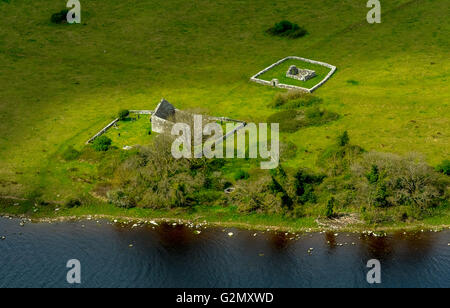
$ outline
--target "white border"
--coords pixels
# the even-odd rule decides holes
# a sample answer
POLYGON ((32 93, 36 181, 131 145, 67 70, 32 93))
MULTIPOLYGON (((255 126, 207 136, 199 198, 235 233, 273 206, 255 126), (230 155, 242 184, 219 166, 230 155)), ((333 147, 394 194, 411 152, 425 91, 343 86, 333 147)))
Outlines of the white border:
POLYGON ((260 79, 258 77, 266 72, 290 59, 298 60, 327 67, 331 69, 331 70, 324 79, 310 89, 305 88, 297 86, 278 83, 275 87, 287 89, 296 89, 305 91, 311 93, 324 84, 334 74, 337 69, 336 67, 330 64, 322 62, 295 56, 289 56, 282 59, 254 75, 249 80, 264 85, 273 86, 272 83, 273 82, 260 79))

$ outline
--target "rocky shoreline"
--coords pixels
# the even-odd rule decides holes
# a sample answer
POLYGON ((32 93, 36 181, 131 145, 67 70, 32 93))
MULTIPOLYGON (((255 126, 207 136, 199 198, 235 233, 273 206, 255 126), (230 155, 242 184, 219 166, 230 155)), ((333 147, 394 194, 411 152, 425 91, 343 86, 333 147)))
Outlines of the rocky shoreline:
POLYGON ((235 228, 248 230, 274 232, 297 232, 312 233, 335 232, 335 231, 377 235, 384 235, 388 233, 401 232, 438 232, 446 230, 450 230, 450 225, 441 225, 437 226, 424 224, 413 224, 409 226, 369 226, 364 224, 350 225, 323 224, 323 220, 317 222, 318 226, 309 228, 305 227, 297 227, 270 225, 255 224, 238 222, 224 222, 200 220, 191 220, 187 219, 166 217, 150 218, 141 218, 122 216, 117 216, 98 214, 99 215, 65 216, 36 218, 32 218, 25 215, 0 214, 0 218, 20 220, 20 225, 23 226, 27 223, 54 223, 84 221, 95 221, 99 223, 102 221, 107 221, 113 223, 118 223, 132 227, 132 228, 145 225, 159 226, 160 224, 179 225, 183 225, 195 229, 204 229, 208 227, 225 228, 235 228))

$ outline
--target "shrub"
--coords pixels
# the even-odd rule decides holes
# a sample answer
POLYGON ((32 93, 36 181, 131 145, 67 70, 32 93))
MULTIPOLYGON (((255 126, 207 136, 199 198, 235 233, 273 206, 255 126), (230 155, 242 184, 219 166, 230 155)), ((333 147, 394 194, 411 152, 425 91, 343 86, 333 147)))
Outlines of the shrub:
POLYGON ((283 161, 285 161, 294 158, 297 154, 298 149, 296 145, 290 141, 286 141, 288 142, 281 142, 279 152, 280 150, 280 160, 283 161))
POLYGON ((342 134, 338 136, 338 145, 342 147, 347 145, 349 143, 350 139, 347 131, 343 131, 345 132, 343 133, 342 134))
POLYGON ((274 193, 271 187, 273 186, 273 178, 265 176, 258 179, 259 180, 245 182, 242 188, 237 190, 233 195, 232 193, 229 203, 238 205, 238 210, 242 212, 251 213, 255 212, 260 213, 274 214, 276 213, 280 214, 284 212, 283 207, 282 193, 274 193))
POLYGON ((302 126, 312 126, 321 125, 338 119, 339 115, 330 111, 316 107, 313 107, 306 110, 305 113, 306 118, 302 126))
POLYGON ((277 168, 273 169, 272 168, 269 172, 272 177, 274 177, 279 176, 281 179, 286 180, 287 178, 287 174, 285 170, 284 169, 280 163, 277 168))
POLYGON ((120 121, 122 121, 126 119, 129 115, 130 114, 129 110, 121 110, 120 112, 119 110, 118 117, 120 121))
POLYGON ((312 107, 305 110, 304 115, 304 117, 302 117, 298 118, 298 124, 297 124, 299 128, 311 126, 319 126, 338 119, 339 115, 333 112, 320 108, 316 107, 312 107))
POLYGON ((436 169, 437 171, 446 175, 450 175, 450 160, 445 160, 439 165, 438 165, 436 169))
POLYGON ((75 160, 79 158, 81 154, 80 152, 73 148, 73 146, 70 146, 63 152, 62 157, 65 161, 70 161, 75 160))
POLYGON ((288 21, 285 20, 278 23, 276 23, 272 30, 274 34, 282 34, 295 28, 296 28, 294 24, 288 21))
POLYGON ((245 180, 249 178, 250 177, 249 173, 243 170, 239 170, 235 173, 234 178, 236 180, 245 180))
POLYGON ((347 80, 347 83, 353 85, 359 85, 359 82, 355 80, 347 80))
POLYGON ((350 144, 350 140, 347 133, 345 132, 337 137, 336 138, 336 143, 329 146, 319 155, 318 160, 318 165, 322 167, 327 170, 327 174, 333 176, 341 175, 345 172, 349 171, 350 167, 360 156, 365 150, 359 146, 350 144))
POLYGON ((332 218, 334 215, 334 209, 336 201, 334 197, 331 197, 328 201, 326 208, 326 217, 328 218, 332 218))
POLYGON ((288 37, 293 39, 302 37, 306 35, 308 33, 306 29, 299 27, 299 28, 292 31, 287 35, 288 37))
POLYGON ((366 176, 370 184, 374 184, 378 182, 380 176, 379 174, 379 170, 377 165, 372 165, 372 167, 370 173, 366 174, 368 175, 366 176))
POLYGON ((51 22, 57 24, 67 23, 67 18, 68 10, 66 9, 64 9, 59 12, 52 15, 51 18, 51 22))
POLYGON ((294 177, 295 181, 294 180, 294 185, 295 193, 298 198, 298 201, 301 205, 308 202, 315 203, 317 200, 316 196, 314 192, 316 185, 321 183, 325 177, 321 175, 315 175, 304 169, 299 169, 296 173, 294 177))
POLYGON ((285 132, 290 133, 297 131, 301 127, 301 123, 297 117, 301 116, 302 114, 301 112, 297 111, 286 110, 274 114, 270 116, 267 120, 268 123, 279 123, 279 127, 281 132, 285 132))
POLYGON ((293 217, 299 219, 297 218, 302 218, 306 216, 305 209, 303 205, 297 205, 293 208, 292 212, 292 215, 293 217))
POLYGON ((374 205, 378 207, 386 207, 390 205, 389 201, 388 200, 387 186, 384 181, 379 181, 376 185, 372 198, 373 205, 374 205))
POLYGON ((101 152, 102 151, 107 151, 110 147, 112 143, 112 140, 109 138, 105 136, 101 136, 94 140, 93 144, 93 148, 97 151, 101 152))
POLYGON ((268 106, 273 108, 294 109, 302 107, 308 107, 322 102, 322 99, 320 98, 300 90, 291 90, 284 93, 277 93, 270 105, 268 106))
POLYGON ((76 199, 71 199, 65 204, 67 208, 72 208, 81 206, 81 204, 82 204, 80 200, 76 199))
POLYGON ((304 112, 293 110, 285 110, 274 114, 270 116, 267 120, 268 123, 279 123, 279 127, 281 132, 293 133, 303 127, 323 125, 324 124, 339 118, 338 114, 317 107, 307 108, 304 112))
POLYGON ((222 190, 225 190, 231 187, 233 187, 233 184, 231 182, 227 181, 226 180, 223 184, 222 188, 224 189, 222 190))
POLYGON ((292 38, 297 38, 302 37, 307 34, 307 31, 303 28, 294 23, 291 22, 286 20, 284 20, 280 22, 275 24, 272 28, 268 29, 267 32, 272 35, 278 36, 282 36, 292 38))
POLYGON ((123 208, 127 208, 127 209, 136 207, 136 203, 134 199, 124 192, 120 190, 115 190, 117 191, 109 191, 107 194, 109 201, 118 207, 123 208))

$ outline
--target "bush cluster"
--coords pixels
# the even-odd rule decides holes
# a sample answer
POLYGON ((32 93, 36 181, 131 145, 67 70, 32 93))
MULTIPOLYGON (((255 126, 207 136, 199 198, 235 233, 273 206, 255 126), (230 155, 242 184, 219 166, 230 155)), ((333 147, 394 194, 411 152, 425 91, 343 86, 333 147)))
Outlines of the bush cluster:
POLYGON ((122 121, 126 119, 129 115, 130 114, 129 110, 121 110, 120 112, 119 110, 118 117, 120 121, 122 121))
POLYGON ((307 31, 303 28, 296 24, 286 20, 277 23, 271 28, 267 30, 268 33, 275 36, 279 36, 291 38, 293 39, 302 37, 306 35, 307 31))
POLYGON ((272 115, 267 119, 268 123, 279 123, 281 132, 291 133, 295 132, 301 128, 311 126, 315 126, 322 125, 327 123, 338 119, 339 115, 333 112, 317 107, 310 107, 303 111, 295 110, 287 110, 281 111, 272 115))
POLYGON ((450 175, 450 160, 445 160, 439 165, 438 165, 436 169, 437 171, 446 175, 450 175))
POLYGON ((422 218, 430 214, 433 209, 448 202, 448 178, 427 165, 422 158, 416 155, 408 155, 404 157, 386 153, 366 152, 361 148, 351 144, 349 133, 343 132, 336 138, 334 143, 319 156, 319 164, 327 174, 313 172, 297 165, 285 170, 282 165, 269 172, 261 172, 250 178, 248 173, 240 168, 233 174, 231 182, 223 173, 226 160, 220 159, 174 159, 171 153, 172 136, 158 135, 153 144, 140 148, 124 157, 118 157, 103 176, 107 177, 113 174, 109 181, 107 196, 112 203, 119 207, 126 208, 138 207, 158 209, 189 208, 198 205, 207 205, 236 206, 240 212, 248 213, 280 214, 292 218, 298 218, 307 215, 317 215, 331 218, 337 216, 340 210, 350 206, 353 210, 360 210, 362 218, 374 223, 422 218), (230 193, 224 193, 224 189, 231 187, 236 188, 230 193))
POLYGON ((137 152, 124 160, 114 171, 114 181, 115 185, 108 194, 109 200, 118 206, 127 208, 138 207, 158 209, 165 208, 188 207, 200 204, 204 205, 214 201, 218 202, 223 194, 224 184, 220 176, 220 170, 223 165, 223 161, 214 159, 175 159, 171 153, 172 137, 159 134, 151 145, 138 148, 137 152))
POLYGON ((320 175, 316 175, 305 169, 300 169, 295 172, 286 172, 280 165, 276 170, 272 170, 269 175, 260 177, 255 181, 250 181, 244 182, 242 187, 235 194, 231 196, 230 203, 238 205, 238 209, 242 212, 255 212, 271 214, 284 214, 298 218, 304 216, 304 204, 315 204, 317 200, 316 190, 318 186, 322 181, 324 177, 320 175))
POLYGON ((71 199, 67 201, 65 205, 66 205, 67 208, 74 208, 78 207, 82 205, 82 202, 78 199, 71 199))
POLYGON ((95 150, 101 152, 108 151, 112 143, 112 140, 109 138, 105 136, 100 136, 94 140, 92 145, 95 150))
POLYGON ((320 104, 322 101, 322 99, 316 96, 310 94, 303 91, 297 90, 292 90, 282 93, 278 93, 268 107, 284 109, 296 109, 302 107, 309 107, 313 105, 320 104))
POLYGON ((67 18, 68 10, 66 9, 64 9, 57 13, 54 13, 51 17, 51 22, 57 24, 67 23, 67 18))
POLYGON ((239 170, 235 173, 234 178, 236 180, 246 180, 250 177, 249 173, 243 170, 239 170))
POLYGON ((446 180, 427 165, 423 158, 416 154, 411 153, 404 157, 388 153, 384 153, 371 152, 363 155, 361 161, 354 164, 353 169, 356 185, 359 195, 359 201, 363 203, 367 203, 371 206, 382 208, 397 206, 404 206, 413 207, 419 215, 421 213, 426 213, 427 210, 440 204, 444 197, 446 188, 448 184, 446 180))
POLYGON ((70 146, 63 152, 62 157, 65 161, 72 161, 77 159, 80 157, 81 153, 75 149, 74 148, 73 146, 70 146))

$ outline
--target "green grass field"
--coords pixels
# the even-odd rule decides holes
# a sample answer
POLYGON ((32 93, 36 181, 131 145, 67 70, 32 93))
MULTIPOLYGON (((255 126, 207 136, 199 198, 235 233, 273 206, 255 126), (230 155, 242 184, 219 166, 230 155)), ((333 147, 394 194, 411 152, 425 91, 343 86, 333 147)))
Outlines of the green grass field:
MULTIPOLYGON (((304 166, 315 170, 318 155, 333 142, 335 136, 345 130, 349 132, 352 142, 366 149, 403 154, 412 151, 423 153, 433 167, 450 156, 450 109, 449 6, 448 0, 395 0, 382 2, 382 23, 370 25, 366 21, 367 8, 364 1, 345 0, 341 1, 318 0, 308 1, 229 1, 219 0, 183 1, 179 0, 130 2, 115 0, 82 1, 82 25, 58 25, 50 23, 50 16, 65 7, 65 1, 37 0, 0 1, 0 195, 4 197, 30 198, 38 194, 47 200, 61 202, 93 187, 97 167, 88 161, 67 163, 60 159, 61 153, 70 145, 80 150, 89 138, 111 121, 120 109, 154 109, 163 96, 180 109, 199 109, 213 116, 225 116, 250 122, 263 122, 275 112, 268 105, 279 90, 249 82, 249 78, 257 72, 284 57, 294 55, 333 64, 338 68, 337 73, 314 94, 323 99, 323 107, 340 115, 340 119, 322 126, 305 128, 291 134, 281 134, 284 141, 294 143, 298 149, 296 156, 285 163, 292 167, 304 166), (295 40, 270 36, 264 31, 284 18, 306 27, 309 35, 295 40)), ((140 135, 128 143, 142 142, 147 136, 140 135)), ((122 145, 114 135, 114 143, 122 145)))
POLYGON ((121 149, 127 146, 132 147, 136 145, 149 144, 151 141, 153 135, 148 133, 151 131, 150 115, 141 115, 139 116, 134 114, 124 121, 119 121, 116 127, 113 127, 107 131, 104 135, 112 140, 112 145, 121 149), (132 117, 135 120, 131 120, 132 117))

